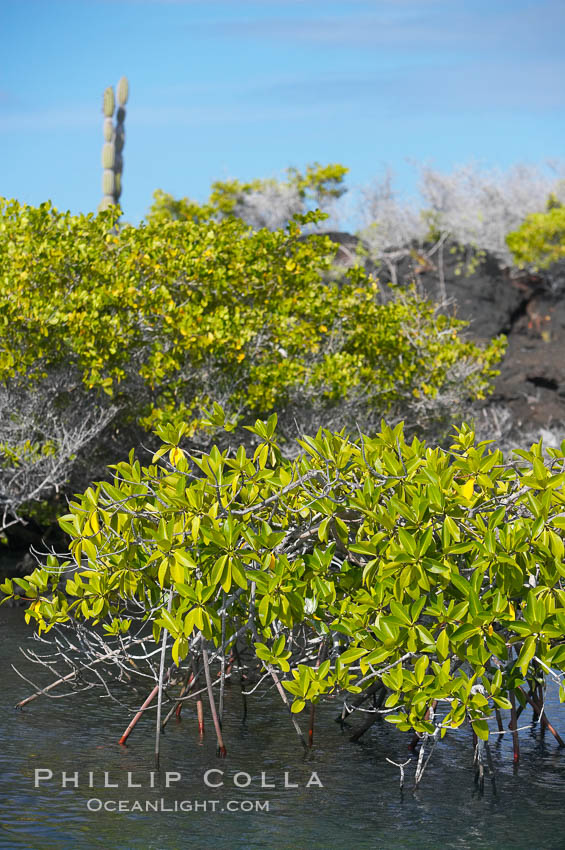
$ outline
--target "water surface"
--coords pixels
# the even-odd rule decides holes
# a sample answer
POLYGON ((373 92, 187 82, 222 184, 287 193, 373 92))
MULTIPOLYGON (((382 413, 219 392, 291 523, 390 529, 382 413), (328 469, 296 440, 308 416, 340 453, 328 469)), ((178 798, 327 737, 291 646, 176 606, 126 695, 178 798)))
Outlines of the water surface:
MULTIPOLYGON (((38 684, 47 684, 50 678, 23 658, 17 645, 33 645, 21 610, 0 607, 0 636, 2 640, 0 726, 3 744, 0 756, 0 849, 67 850, 98 848, 125 850, 256 850, 436 850, 440 847, 462 850, 565 850, 565 755, 548 732, 543 739, 536 725, 521 732, 521 764, 516 772, 513 767, 510 735, 492 748, 497 772, 497 795, 487 781, 484 796, 479 797, 474 784, 472 744, 468 730, 449 735, 435 748, 419 791, 411 791, 415 762, 408 765, 405 792, 398 791, 398 770, 386 762, 386 756, 398 762, 407 760, 407 738, 383 721, 372 728, 359 744, 351 744, 334 719, 338 705, 323 706, 318 714, 315 745, 306 759, 276 692, 250 699, 247 723, 242 723, 241 693, 237 683, 227 690, 224 729, 229 757, 218 761, 210 718, 204 742, 199 740, 193 708, 185 709, 181 723, 170 723, 162 742, 161 770, 153 775, 154 715, 144 718, 133 734, 127 749, 116 744, 131 716, 114 703, 89 691, 63 699, 40 698, 21 711, 13 711, 14 704, 33 690, 11 670, 12 663, 38 684), (35 785, 36 770, 53 772, 53 779, 35 785), (208 775, 209 783, 225 782, 221 787, 207 787, 204 777, 207 770, 224 771, 208 775), (134 811, 134 802, 160 810, 134 811), (285 772, 297 787, 285 788, 285 772), (181 774, 180 782, 170 775, 167 789, 167 771, 181 774), (71 787, 77 771, 79 788, 71 787), (121 800, 124 811, 106 811, 118 807, 121 800)), ((551 721, 565 736, 565 712, 552 691, 547 706, 551 721)), ((528 725, 530 710, 520 720, 528 725)), ((306 727, 306 712, 299 718, 306 727)))

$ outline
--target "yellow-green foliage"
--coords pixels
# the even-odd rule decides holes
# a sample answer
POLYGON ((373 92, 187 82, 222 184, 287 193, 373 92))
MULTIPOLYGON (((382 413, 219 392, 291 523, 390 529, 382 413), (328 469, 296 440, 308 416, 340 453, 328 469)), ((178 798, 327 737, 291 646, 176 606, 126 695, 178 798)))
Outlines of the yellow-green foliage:
POLYGON ((346 190, 342 183, 349 169, 339 164, 330 164, 323 166, 317 162, 306 166, 304 173, 293 167, 286 170, 287 179, 282 181, 274 179, 256 179, 246 182, 235 179, 214 182, 208 203, 200 205, 186 197, 177 199, 161 190, 156 190, 149 215, 150 221, 191 220, 200 220, 205 217, 223 217, 237 214, 238 206, 253 193, 263 193, 271 190, 294 191, 297 203, 302 207, 295 212, 304 212, 307 207, 323 208, 326 203, 341 196, 346 190))
MULTIPOLYGON (((500 451, 491 451, 463 425, 449 450, 428 447, 421 440, 406 441, 401 425, 353 440, 325 430, 299 441, 303 453, 293 462, 281 459, 274 416, 249 428, 259 441, 252 457, 244 449, 187 456, 180 446, 183 429, 160 428, 163 444, 145 469, 133 456, 116 466, 114 479, 87 489, 59 522, 70 538, 70 561, 50 556, 46 569, 2 586, 4 593, 25 596, 31 603, 25 615, 46 632, 56 623, 82 623, 82 629, 102 627, 127 662, 128 640, 144 621, 158 643, 165 628, 173 638, 172 660, 180 665, 197 643, 199 632, 225 652, 236 634, 247 638, 260 664, 288 675, 283 685, 293 696, 293 713, 327 693, 360 692, 380 682, 387 688, 386 707, 396 710, 386 718, 401 730, 443 734, 469 720, 480 739, 489 738, 488 718, 495 708, 510 708, 509 695, 549 674, 562 681, 565 668, 564 510, 565 506, 565 442, 545 458, 540 443, 521 453, 518 464, 506 464, 500 451), (304 663, 304 643, 317 637, 339 649, 316 669, 304 663), (440 724, 429 711, 439 700, 440 724)), ((216 407, 213 418, 220 424, 224 413, 216 407)))
POLYGON ((324 200, 340 197, 346 190, 342 183, 349 169, 341 164, 333 163, 324 166, 316 162, 307 166, 304 173, 293 167, 287 169, 288 184, 295 187, 303 198, 311 198, 321 204, 324 200))
POLYGON ((531 264, 539 268, 546 268, 553 263, 565 257, 565 206, 553 204, 550 199, 548 212, 542 213, 535 213, 527 216, 521 226, 516 230, 507 235, 506 240, 508 246, 513 255, 515 262, 519 265, 531 264))
POLYGON ((201 205, 191 200, 187 196, 176 200, 171 194, 158 189, 153 194, 153 202, 151 206, 148 218, 150 223, 163 223, 173 221, 200 221, 211 217, 214 213, 214 208, 210 205, 201 205))
POLYGON ((500 342, 484 350, 459 338, 460 322, 435 314, 432 306, 410 294, 398 293, 383 303, 378 284, 357 268, 341 281, 325 282, 322 273, 329 266, 335 246, 323 237, 300 239, 300 226, 294 221, 283 231, 252 231, 238 219, 154 222, 137 227, 117 227, 118 210, 88 216, 57 212, 47 203, 35 208, 4 200, 0 205, 0 380, 40 381, 52 369, 62 368, 77 375, 83 393, 105 391, 147 427, 163 421, 185 421, 195 430, 209 401, 221 399, 229 413, 244 416, 268 413, 299 397, 332 406, 361 395, 365 406, 383 413, 415 399, 433 398, 457 381, 460 398, 483 396, 502 346, 500 342))

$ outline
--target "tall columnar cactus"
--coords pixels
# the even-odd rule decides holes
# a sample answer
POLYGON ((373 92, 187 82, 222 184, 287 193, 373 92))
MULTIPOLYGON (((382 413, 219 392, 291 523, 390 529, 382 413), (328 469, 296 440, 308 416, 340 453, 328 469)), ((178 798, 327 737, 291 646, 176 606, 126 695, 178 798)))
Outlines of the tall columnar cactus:
POLYGON ((103 172, 102 185, 103 197, 98 210, 104 210, 109 206, 118 204, 122 189, 123 151, 125 140, 125 106, 127 102, 129 91, 129 84, 126 77, 122 77, 119 81, 116 90, 116 98, 112 86, 105 89, 103 100, 104 126, 103 124, 104 143, 102 150, 102 162, 103 172), (117 109, 114 122, 114 115, 117 100, 117 109))

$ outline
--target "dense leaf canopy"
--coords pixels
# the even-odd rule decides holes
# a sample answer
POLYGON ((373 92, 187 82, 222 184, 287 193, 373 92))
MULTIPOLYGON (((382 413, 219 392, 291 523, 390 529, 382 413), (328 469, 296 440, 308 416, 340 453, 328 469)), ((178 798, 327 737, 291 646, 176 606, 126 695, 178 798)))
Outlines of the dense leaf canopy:
MULTIPOLYGON (((9 501, 13 487, 35 463, 41 471, 27 491, 48 493, 49 485, 63 485, 75 456, 85 458, 83 431, 93 434, 113 419, 113 445, 120 445, 122 455, 129 450, 128 425, 137 424, 147 430, 160 423, 185 423, 193 435, 201 425, 204 408, 219 401, 230 416, 249 422, 277 410, 283 435, 296 433, 295 421, 338 427, 355 420, 372 428, 382 414, 409 416, 422 424, 447 410, 455 418, 459 407, 486 393, 503 345, 499 340, 483 350, 461 337, 461 322, 440 315, 413 293, 390 290, 357 268, 337 275, 328 275, 335 246, 322 236, 302 237, 300 224, 294 220, 283 230, 253 230, 234 216, 219 220, 208 212, 197 220, 155 221, 137 227, 119 225, 117 210, 84 216, 58 212, 47 203, 35 208, 2 200, 0 206, 0 391, 7 394, 0 425, 4 490, 9 501), (46 451, 59 477, 44 473, 46 451)), ((320 216, 310 212, 301 221, 315 221, 320 216)))
POLYGON ((533 265, 540 268, 545 268, 565 257, 565 207, 559 203, 552 205, 551 200, 547 212, 533 213, 528 215, 518 229, 508 234, 506 240, 516 263, 520 265, 533 265))
MULTIPOLYGON (((459 726, 468 718, 480 739, 489 737, 488 718, 494 708, 510 708, 509 695, 549 673, 559 680, 565 669, 564 537, 565 533, 565 444, 544 459, 541 443, 519 453, 518 464, 508 464, 464 425, 449 450, 433 449, 415 438, 407 443, 401 426, 384 428, 374 439, 324 431, 300 440, 301 454, 294 462, 281 459, 274 416, 250 428, 258 442, 252 457, 242 447, 231 455, 218 449, 191 457, 181 449, 182 429, 162 428, 163 445, 147 468, 132 457, 116 466, 114 480, 88 489, 60 522, 71 538, 72 561, 50 557, 47 567, 2 589, 22 594, 32 602, 26 616, 46 632, 59 623, 102 624, 108 638, 127 650, 127 640, 146 624, 158 643, 165 629, 172 637, 172 660, 180 665, 203 637, 224 653, 235 639, 247 641, 259 663, 286 676, 284 687, 294 696, 294 713, 326 693, 361 693, 377 683, 386 687, 388 719, 403 729, 427 733, 459 726), (330 656, 317 667, 301 662, 310 640, 327 642, 330 656), (435 725, 429 715, 430 706, 439 704, 435 725)), ((224 413, 216 406, 210 421, 219 426, 224 413)))

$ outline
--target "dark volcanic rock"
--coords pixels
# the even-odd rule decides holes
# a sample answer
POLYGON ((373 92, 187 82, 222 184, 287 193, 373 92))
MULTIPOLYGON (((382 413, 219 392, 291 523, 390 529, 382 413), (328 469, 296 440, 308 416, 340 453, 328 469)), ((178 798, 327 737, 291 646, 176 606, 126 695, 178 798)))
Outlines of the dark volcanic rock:
POLYGON ((549 426, 553 424, 565 422, 565 364, 563 357, 565 350, 565 299, 547 290, 534 293, 529 301, 523 314, 514 322, 508 337, 508 347, 495 388, 495 398, 509 405, 517 418, 517 425, 549 426))
MULTIPOLYGON (((504 405, 510 409, 516 427, 521 429, 546 427, 565 422, 565 282, 565 263, 557 264, 544 273, 528 273, 502 267, 495 258, 486 254, 475 266, 466 264, 459 250, 447 249, 444 254, 443 269, 443 288, 448 304, 445 311, 469 322, 469 335, 478 341, 485 341, 503 332, 508 338, 508 346, 490 402, 504 405)), ((412 270, 407 260, 398 279, 406 282, 416 279, 422 292, 439 302, 442 295, 439 262, 424 267, 415 265, 412 259, 412 270)))
MULTIPOLYGON (((530 293, 531 283, 511 278, 508 270, 501 267, 492 255, 486 254, 474 258, 456 245, 446 244, 443 251, 443 259, 434 254, 430 259, 414 250, 397 264, 398 283, 408 284, 415 281, 419 292, 437 302, 448 301, 443 311, 470 323, 469 330, 474 338, 485 340, 510 331, 516 316, 522 313, 530 293)), ((388 272, 381 268, 380 278, 385 280, 388 272)))
MULTIPOLYGON (((565 423, 565 261, 560 261, 546 271, 535 274, 503 267, 494 256, 484 252, 477 256, 453 243, 446 243, 441 254, 430 246, 423 250, 413 247, 391 252, 396 257, 393 271, 399 284, 409 285, 414 283, 421 294, 443 304, 442 311, 469 322, 468 332, 471 338, 484 342, 500 334, 507 335, 508 347, 489 404, 502 405, 510 410, 515 427, 528 430, 565 423)), ((365 246, 359 238, 346 233, 328 232, 327 236, 340 245, 336 261, 345 266, 359 262, 386 284, 393 276, 390 265, 376 266, 357 252, 365 246)))

